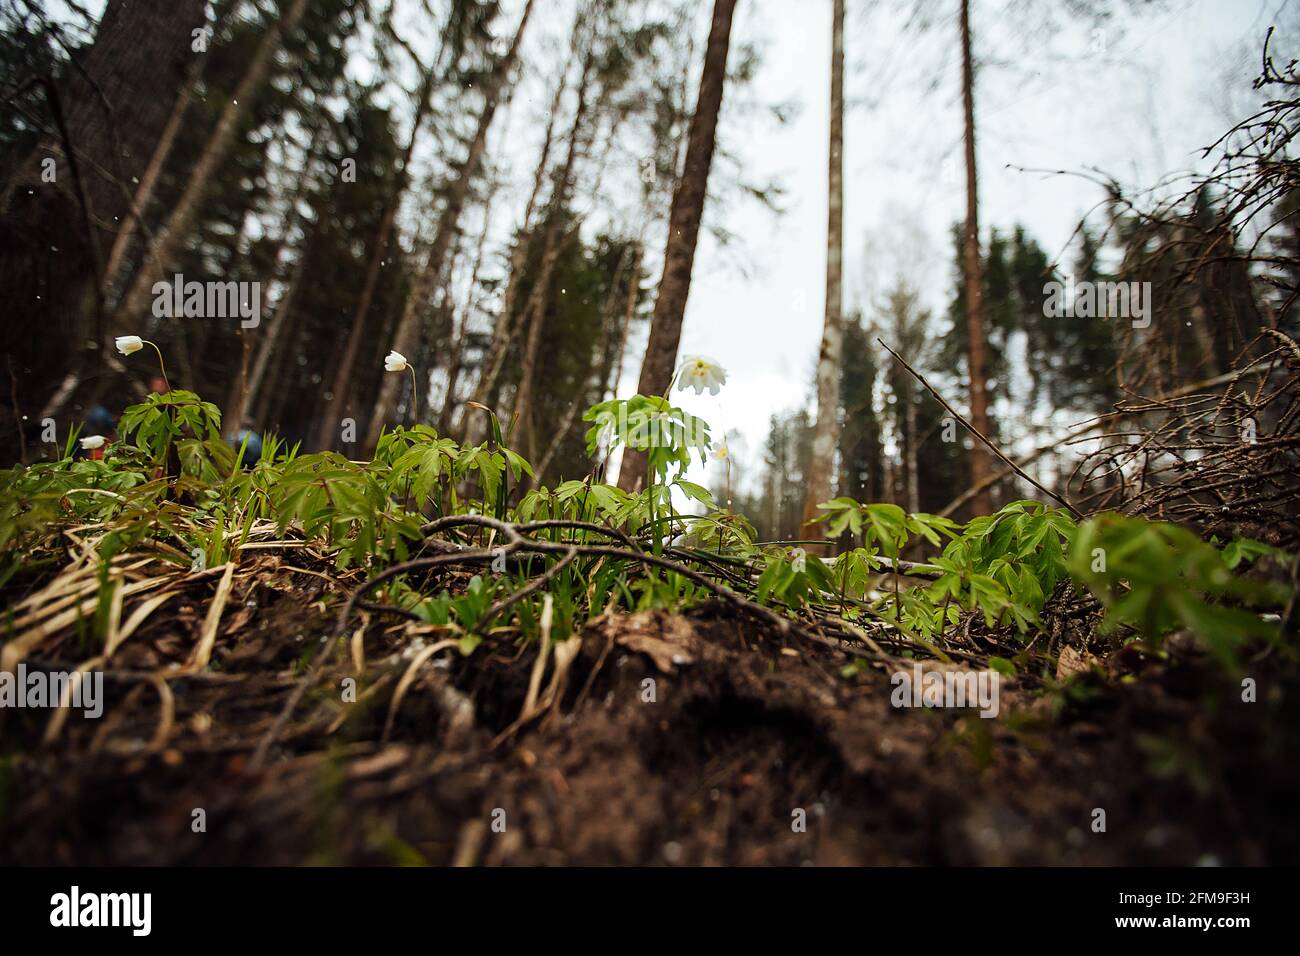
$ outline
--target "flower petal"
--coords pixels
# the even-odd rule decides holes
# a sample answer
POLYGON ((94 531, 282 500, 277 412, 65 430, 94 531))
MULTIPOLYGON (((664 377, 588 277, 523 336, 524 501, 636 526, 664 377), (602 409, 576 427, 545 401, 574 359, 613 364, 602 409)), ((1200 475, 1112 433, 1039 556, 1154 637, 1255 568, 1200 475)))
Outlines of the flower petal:
POLYGON ((132 335, 120 336, 115 338, 115 345, 118 351, 124 355, 129 355, 143 348, 143 341, 140 336, 132 335))

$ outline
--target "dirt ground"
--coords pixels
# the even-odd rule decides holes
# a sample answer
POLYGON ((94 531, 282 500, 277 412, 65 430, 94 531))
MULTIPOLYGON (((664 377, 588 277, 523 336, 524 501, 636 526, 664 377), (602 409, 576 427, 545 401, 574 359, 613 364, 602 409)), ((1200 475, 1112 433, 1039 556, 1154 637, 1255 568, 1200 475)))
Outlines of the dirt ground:
POLYGON ((202 601, 152 623, 122 649, 106 675, 103 719, 69 718, 56 739, 45 743, 50 711, 0 712, 0 862, 13 864, 432 864, 851 865, 864 864, 1275 864, 1300 862, 1300 679, 1275 653, 1250 664, 1259 699, 1243 703, 1241 687, 1201 661, 1114 651, 1062 691, 1003 681, 1000 715, 891 707, 888 666, 845 677, 851 649, 795 643, 710 602, 679 616, 656 612, 597 619, 584 629, 572 665, 552 689, 549 670, 537 696, 546 706, 520 726, 538 647, 497 634, 468 659, 444 650, 417 669, 384 736, 393 697, 423 637, 420 626, 372 621, 355 704, 342 701, 342 680, 357 673, 344 651, 313 682, 260 769, 251 756, 305 671, 305 660, 335 622, 323 588, 307 593, 251 583, 223 622, 210 673, 160 682, 137 678, 192 646, 202 625, 202 601))

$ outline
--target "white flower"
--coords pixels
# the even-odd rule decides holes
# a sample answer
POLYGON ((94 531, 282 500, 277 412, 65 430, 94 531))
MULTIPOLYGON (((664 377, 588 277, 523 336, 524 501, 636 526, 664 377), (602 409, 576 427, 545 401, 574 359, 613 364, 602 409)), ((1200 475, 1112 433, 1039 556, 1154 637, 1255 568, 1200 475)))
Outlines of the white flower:
POLYGON ((393 350, 385 357, 385 370, 391 372, 400 372, 404 371, 409 367, 406 358, 398 352, 393 350))
POLYGON ((120 336, 115 338, 115 345, 118 351, 124 355, 129 355, 142 349, 144 344, 141 337, 134 335, 120 336))
POLYGON ((694 388, 697 394, 702 394, 707 387, 711 395, 716 395, 726 380, 726 370, 708 358, 697 356, 688 356, 678 372, 678 389, 694 388))
POLYGON ((714 456, 719 460, 725 460, 729 458, 729 447, 724 443, 714 450, 714 456))
POLYGON ((803 547, 794 547, 789 553, 792 569, 797 572, 801 573, 806 570, 807 553, 803 547))
POLYGON ((98 435, 93 435, 80 438, 80 445, 83 450, 95 450, 103 447, 107 441, 105 437, 98 435))

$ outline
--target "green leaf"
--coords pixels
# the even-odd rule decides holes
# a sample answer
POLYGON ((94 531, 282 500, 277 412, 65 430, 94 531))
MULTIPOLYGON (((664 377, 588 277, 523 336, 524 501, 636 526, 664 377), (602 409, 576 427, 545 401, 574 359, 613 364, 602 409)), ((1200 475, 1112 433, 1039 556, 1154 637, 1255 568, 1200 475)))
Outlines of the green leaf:
POLYGON ((697 484, 679 478, 673 483, 681 489, 687 498, 701 502, 711 509, 716 507, 712 494, 705 488, 697 484))
POLYGON ((1005 677, 1012 678, 1016 677, 1017 671, 1016 666, 1011 660, 998 656, 990 656, 988 661, 990 669, 1005 677))

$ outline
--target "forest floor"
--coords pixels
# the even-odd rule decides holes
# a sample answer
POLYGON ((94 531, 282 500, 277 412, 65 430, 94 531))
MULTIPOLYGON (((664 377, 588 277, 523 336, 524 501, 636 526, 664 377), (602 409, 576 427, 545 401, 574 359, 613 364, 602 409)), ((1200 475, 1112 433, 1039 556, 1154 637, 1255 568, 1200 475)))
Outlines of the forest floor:
MULTIPOLYGON (((0 711, 0 862, 12 864, 816 864, 1264 864, 1300 860, 1300 675, 1276 653, 1249 662, 1259 700, 1245 703, 1240 685, 1177 639, 1156 655, 1132 645, 1093 657, 1085 625, 1060 655, 1061 682, 1002 680, 999 714, 893 707, 887 664, 844 676, 857 648, 781 635, 713 601, 676 615, 661 611, 601 616, 577 631, 574 656, 537 671, 537 644, 496 632, 468 659, 451 647, 410 668, 432 627, 372 620, 366 647, 355 640, 306 682, 307 660, 335 624, 337 586, 263 554, 235 575, 208 670, 166 680, 140 678, 182 661, 201 638, 212 582, 187 587, 165 613, 154 613, 118 651, 105 675, 104 717, 88 721, 75 711, 55 730, 48 710, 0 711), (311 685, 262 762, 255 753, 300 682, 311 685), (342 680, 360 673, 357 702, 340 702, 342 680)), ((966 630, 974 654, 981 644, 977 625, 966 630)), ((70 637, 58 656, 77 657, 70 637)))

